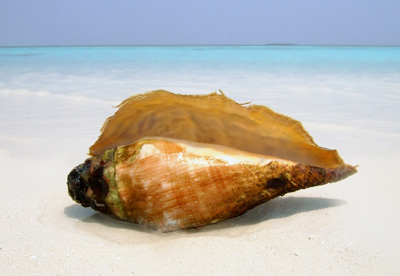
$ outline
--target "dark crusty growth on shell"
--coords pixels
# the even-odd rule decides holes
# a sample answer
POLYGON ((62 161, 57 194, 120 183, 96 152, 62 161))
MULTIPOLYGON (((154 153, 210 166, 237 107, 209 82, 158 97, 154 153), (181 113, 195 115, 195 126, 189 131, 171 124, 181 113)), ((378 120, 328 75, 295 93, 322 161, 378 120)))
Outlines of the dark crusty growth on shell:
POLYGON ((272 156, 314 166, 335 168, 345 164, 336 151, 319 147, 304 129, 300 122, 283 115, 279 114, 264 106, 256 105, 244 106, 230 99, 223 94, 213 93, 206 95, 181 95, 161 90, 147 93, 130 97, 121 103, 115 115, 108 118, 103 126, 101 134, 95 144, 90 147, 90 155, 95 156, 101 155, 105 150, 115 147, 129 144, 144 137, 153 136, 174 138, 190 141, 222 145, 250 152, 272 156))
POLYGON ((104 200, 107 195, 109 191, 108 185, 104 179, 103 176, 104 163, 93 162, 93 158, 87 158, 84 163, 79 165, 72 169, 67 178, 68 193, 73 200, 85 207, 91 207, 95 210, 105 213, 107 213, 107 207, 104 200), (88 190, 90 192, 88 195, 88 190))
POLYGON ((68 175, 67 179, 68 193, 73 200, 78 203, 85 207, 90 207, 90 201, 86 198, 86 194, 89 187, 87 180, 88 177, 83 176, 86 175, 89 170, 90 172, 91 160, 90 158, 83 163, 73 168, 68 175))

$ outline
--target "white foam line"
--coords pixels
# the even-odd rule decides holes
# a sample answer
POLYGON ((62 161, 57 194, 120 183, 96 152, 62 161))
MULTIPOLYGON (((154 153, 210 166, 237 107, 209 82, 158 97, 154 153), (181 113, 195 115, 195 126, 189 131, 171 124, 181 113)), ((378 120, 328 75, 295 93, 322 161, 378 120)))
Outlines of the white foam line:
POLYGON ((119 104, 119 102, 114 101, 110 101, 99 99, 89 97, 80 95, 72 94, 74 95, 57 94, 51 93, 47 91, 36 91, 21 89, 17 89, 13 90, 9 89, 1 89, 0 91, 0 95, 5 96, 23 96, 46 97, 51 97, 56 99, 65 100, 69 100, 79 102, 92 102, 115 106, 119 104))

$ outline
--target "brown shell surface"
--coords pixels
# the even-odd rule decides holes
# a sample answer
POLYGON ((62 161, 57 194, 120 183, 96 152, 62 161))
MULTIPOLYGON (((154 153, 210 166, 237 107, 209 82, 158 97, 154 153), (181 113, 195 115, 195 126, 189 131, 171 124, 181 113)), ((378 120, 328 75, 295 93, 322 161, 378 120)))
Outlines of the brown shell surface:
POLYGON ((230 99, 221 93, 213 93, 206 95, 181 95, 162 90, 158 90, 130 97, 121 103, 116 113, 107 119, 103 126, 101 134, 96 142, 91 146, 89 151, 92 156, 99 156, 106 150, 111 148, 130 144, 142 138, 151 136, 166 137, 204 143, 226 146, 249 152, 273 156, 308 165, 333 168, 345 165, 336 150, 331 150, 319 147, 298 121, 277 113, 264 106, 256 105, 245 106, 230 99))
POLYGON ((162 231, 170 231, 182 228, 197 227, 225 220, 237 216, 258 205, 277 196, 300 189, 323 184, 340 180, 354 173, 354 166, 344 165, 337 169, 312 167, 268 156, 252 154, 229 148, 201 144, 162 138, 146 138, 129 145, 117 148, 115 154, 115 180, 118 190, 118 194, 124 214, 118 216, 131 221, 143 224, 162 231))

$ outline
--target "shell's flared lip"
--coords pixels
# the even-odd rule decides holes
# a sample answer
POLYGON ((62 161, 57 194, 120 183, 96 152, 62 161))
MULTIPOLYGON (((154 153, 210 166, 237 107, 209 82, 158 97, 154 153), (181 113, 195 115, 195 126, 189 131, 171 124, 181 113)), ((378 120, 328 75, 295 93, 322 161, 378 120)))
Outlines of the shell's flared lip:
POLYGON ((338 167, 345 164, 335 149, 331 150, 318 146, 299 121, 275 112, 267 107, 259 105, 251 105, 247 106, 240 104, 220 93, 214 93, 203 95, 184 95, 176 94, 163 90, 158 90, 133 96, 123 101, 119 106, 115 114, 106 120, 101 130, 101 134, 98 139, 89 149, 90 155, 97 156, 103 154, 105 150, 129 144, 145 137, 166 137, 196 142, 220 145, 258 154, 275 156, 279 158, 309 165, 321 167, 338 167))

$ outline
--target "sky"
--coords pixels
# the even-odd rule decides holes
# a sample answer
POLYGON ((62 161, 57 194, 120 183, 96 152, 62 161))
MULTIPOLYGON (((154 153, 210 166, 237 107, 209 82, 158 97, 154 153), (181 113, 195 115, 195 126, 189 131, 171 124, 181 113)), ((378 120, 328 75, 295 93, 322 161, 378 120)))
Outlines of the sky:
POLYGON ((260 45, 272 43, 282 43, 316 45, 400 45, 400 0, 246 0, 95 0, 0 0, 0 46, 118 45, 260 45))

